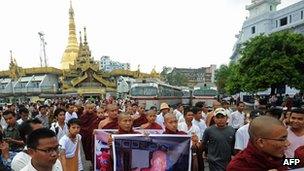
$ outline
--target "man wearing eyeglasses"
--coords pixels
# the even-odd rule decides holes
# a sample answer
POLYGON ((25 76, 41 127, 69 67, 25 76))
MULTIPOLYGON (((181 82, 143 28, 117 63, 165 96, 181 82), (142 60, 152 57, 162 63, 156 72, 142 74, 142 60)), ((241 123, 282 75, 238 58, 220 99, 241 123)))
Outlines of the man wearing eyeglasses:
POLYGON ((31 157, 31 161, 20 171, 62 171, 62 166, 59 160, 57 159, 59 155, 59 145, 58 141, 54 132, 50 130, 45 128, 41 128, 34 131, 28 136, 27 141, 28 152, 32 158, 31 157))
POLYGON ((278 171, 288 170, 287 166, 283 166, 284 153, 290 143, 287 139, 287 132, 286 128, 283 123, 276 119, 272 117, 266 116, 260 116, 251 121, 249 128, 249 135, 250 137, 248 145, 244 150, 237 154, 229 164, 226 171, 246 171, 250 170, 251 171, 270 170, 275 169, 278 171))

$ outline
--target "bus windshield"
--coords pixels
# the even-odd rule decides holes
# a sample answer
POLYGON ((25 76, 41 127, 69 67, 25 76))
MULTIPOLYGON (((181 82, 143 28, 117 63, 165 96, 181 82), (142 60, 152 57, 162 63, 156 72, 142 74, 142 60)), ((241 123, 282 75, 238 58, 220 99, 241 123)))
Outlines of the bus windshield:
POLYGON ((133 87, 131 90, 131 96, 157 96, 157 88, 155 87, 148 86, 146 87, 133 87))
POLYGON ((196 96, 216 96, 217 95, 217 91, 216 90, 208 89, 196 89, 198 90, 194 90, 193 95, 196 96))

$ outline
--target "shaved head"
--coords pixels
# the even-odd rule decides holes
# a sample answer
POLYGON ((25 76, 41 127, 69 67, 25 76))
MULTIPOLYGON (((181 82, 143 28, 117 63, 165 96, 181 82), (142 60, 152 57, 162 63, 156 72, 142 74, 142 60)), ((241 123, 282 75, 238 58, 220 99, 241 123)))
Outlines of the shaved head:
POLYGON ((118 116, 118 121, 119 123, 122 119, 127 118, 132 118, 130 114, 123 112, 124 113, 120 113, 118 116))
POLYGON ((262 137, 268 137, 276 130, 280 127, 284 127, 283 123, 277 119, 267 116, 261 116, 254 119, 250 122, 249 131, 250 139, 254 139, 262 137))
POLYGON ((164 122, 168 122, 166 121, 172 118, 175 118, 176 119, 175 115, 171 113, 169 113, 165 115, 164 118, 164 122))
POLYGON ((288 134, 288 132, 286 128, 283 124, 282 122, 275 118, 267 116, 261 116, 254 119, 250 122, 249 129, 250 141, 252 144, 254 146, 259 150, 270 156, 280 158, 284 157, 284 154, 287 148, 290 144, 290 143, 287 138, 288 134))
POLYGON ((175 115, 171 113, 169 113, 165 115, 164 118, 164 124, 165 128, 173 132, 177 132, 178 131, 177 127, 178 129, 178 121, 175 115))
POLYGON ((119 129, 124 130, 122 131, 128 132, 132 131, 133 120, 130 114, 124 113, 120 113, 118 116, 118 125, 119 129))

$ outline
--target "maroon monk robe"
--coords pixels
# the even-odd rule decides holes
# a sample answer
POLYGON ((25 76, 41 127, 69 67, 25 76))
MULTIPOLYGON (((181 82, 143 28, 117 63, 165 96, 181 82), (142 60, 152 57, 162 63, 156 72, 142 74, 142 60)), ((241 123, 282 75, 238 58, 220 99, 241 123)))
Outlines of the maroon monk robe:
POLYGON ((147 123, 149 121, 145 118, 147 117, 143 114, 144 115, 140 115, 140 117, 134 120, 133 125, 133 127, 139 127, 143 124, 147 123))
POLYGON ((162 127, 158 124, 154 122, 155 123, 149 124, 151 125, 144 129, 162 129, 162 127))
POLYGON ((249 142, 247 148, 246 148, 235 156, 230 162, 227 168, 227 171, 264 171, 272 169, 276 169, 279 171, 284 171, 289 169, 285 166, 283 166, 283 158, 279 158, 273 157, 259 150, 255 147, 253 145, 251 142, 249 142))
POLYGON ((102 127, 102 129, 118 129, 118 119, 113 120, 112 122, 110 122, 102 127))
POLYGON ((93 150, 91 149, 94 149, 93 135, 93 130, 98 128, 98 118, 96 114, 97 113, 90 113, 84 112, 80 117, 81 125, 80 134, 82 137, 82 143, 86 159, 87 160, 93 161, 93 150))
POLYGON ((165 127, 165 132, 164 130, 163 134, 175 134, 182 135, 186 135, 188 134, 182 131, 178 131, 178 130, 175 132, 172 131, 166 128, 165 127))
POLYGON ((115 133, 118 134, 140 134, 140 132, 135 131, 132 129, 129 131, 125 131, 120 128, 118 128, 118 132, 115 133))

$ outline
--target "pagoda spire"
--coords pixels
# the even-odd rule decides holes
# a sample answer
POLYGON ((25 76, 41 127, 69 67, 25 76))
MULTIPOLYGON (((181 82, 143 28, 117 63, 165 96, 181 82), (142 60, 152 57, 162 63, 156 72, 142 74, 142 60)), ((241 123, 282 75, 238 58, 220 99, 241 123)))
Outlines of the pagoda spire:
POLYGON ((72 6, 72 1, 70 0, 69 17, 69 31, 68 40, 68 44, 63 55, 61 63, 61 68, 64 69, 68 69, 70 64, 72 64, 73 65, 76 58, 78 54, 78 43, 76 35, 76 31, 74 17, 74 10, 72 6))
POLYGON ((76 36, 76 32, 74 18, 74 11, 72 5, 72 1, 70 0, 69 18, 69 30, 68 45, 68 49, 69 47, 78 46, 77 38, 76 36))
POLYGON ((87 45, 88 44, 87 39, 86 27, 84 27, 84 44, 87 45))
POLYGON ((80 43, 78 44, 82 45, 82 34, 80 30, 79 33, 79 37, 80 43))
POLYGON ((10 50, 10 63, 14 64, 12 63, 14 63, 13 59, 12 50, 10 50))
POLYGON ((83 47, 82 51, 84 51, 81 53, 87 57, 91 58, 91 52, 88 45, 87 38, 86 27, 84 27, 84 38, 83 47))
POLYGON ((80 40, 79 44, 79 48, 78 55, 76 59, 80 60, 79 59, 81 55, 82 57, 81 53, 82 55, 83 47, 82 37, 82 33, 83 32, 79 31, 79 40, 80 40))

